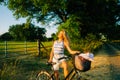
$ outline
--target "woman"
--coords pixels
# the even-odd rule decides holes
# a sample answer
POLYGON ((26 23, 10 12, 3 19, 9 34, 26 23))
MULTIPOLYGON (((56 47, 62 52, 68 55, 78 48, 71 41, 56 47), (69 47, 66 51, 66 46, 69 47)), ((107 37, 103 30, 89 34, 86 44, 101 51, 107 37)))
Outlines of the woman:
POLYGON ((67 34, 64 30, 63 30, 59 32, 58 36, 58 40, 55 41, 52 48, 50 55, 50 58, 48 62, 54 62, 57 64, 53 65, 53 66, 55 74, 56 80, 60 79, 59 78, 58 75, 59 77, 59 67, 61 66, 63 68, 64 72, 64 76, 65 78, 68 74, 68 65, 65 59, 57 60, 59 59, 63 57, 64 57, 64 48, 66 48, 70 54, 72 54, 81 53, 79 51, 75 51, 71 50, 70 46, 69 45, 69 40, 67 34))

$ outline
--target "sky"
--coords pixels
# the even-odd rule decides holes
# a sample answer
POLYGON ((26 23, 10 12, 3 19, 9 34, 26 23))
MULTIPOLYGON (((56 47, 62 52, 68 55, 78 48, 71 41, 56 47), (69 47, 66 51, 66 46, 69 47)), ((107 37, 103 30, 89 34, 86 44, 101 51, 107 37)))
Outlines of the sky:
MULTIPOLYGON (((8 32, 9 26, 19 24, 25 23, 26 21, 26 19, 22 18, 21 18, 17 20, 16 19, 13 15, 12 11, 11 11, 6 7, 2 5, 0 5, 0 35, 6 32, 8 32)), ((56 32, 57 30, 57 26, 53 26, 52 22, 50 25, 50 27, 46 27, 47 33, 46 31, 46 36, 49 37, 51 36, 51 34, 56 32)), ((41 26, 40 24, 36 24, 34 25, 41 26)))

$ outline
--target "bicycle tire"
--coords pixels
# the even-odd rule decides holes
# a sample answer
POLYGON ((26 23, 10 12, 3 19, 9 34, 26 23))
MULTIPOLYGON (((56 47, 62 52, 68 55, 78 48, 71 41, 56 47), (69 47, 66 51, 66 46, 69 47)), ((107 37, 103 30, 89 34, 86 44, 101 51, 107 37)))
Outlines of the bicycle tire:
POLYGON ((37 76, 36 80, 53 80, 52 76, 47 72, 47 71, 43 70, 39 72, 37 76))

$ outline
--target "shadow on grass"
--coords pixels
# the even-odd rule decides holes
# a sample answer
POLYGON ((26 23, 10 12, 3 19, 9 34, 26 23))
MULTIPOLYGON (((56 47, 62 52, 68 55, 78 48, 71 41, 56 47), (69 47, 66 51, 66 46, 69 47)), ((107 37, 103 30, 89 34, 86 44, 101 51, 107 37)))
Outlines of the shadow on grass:
MULTIPOLYGON (((14 76, 14 80, 31 80, 35 80, 37 73, 42 69, 50 70, 50 68, 45 65, 47 64, 45 64, 47 60, 45 59, 40 59, 40 57, 37 57, 33 55, 22 54, 20 55, 8 57, 4 57, 4 58, 0 56, 1 57, 0 60, 1 58, 0 65, 0 76, 2 72, 6 72, 6 70, 8 70, 10 71, 2 76, 6 76, 7 74, 11 74, 13 71, 17 72, 13 74, 13 76, 10 76, 9 77, 10 80, 13 80, 13 79, 12 77, 14 76), (4 66, 2 65, 6 64, 6 68, 4 68, 4 66), (13 67, 15 67, 15 69, 13 70, 12 66, 13 67), (9 69, 6 69, 7 68, 9 69)), ((6 78, 4 77, 0 77, 0 79, 4 80, 6 78)))
POLYGON ((113 43, 104 43, 100 48, 95 51, 95 55, 98 56, 115 56, 120 55, 120 44, 117 45, 113 43))

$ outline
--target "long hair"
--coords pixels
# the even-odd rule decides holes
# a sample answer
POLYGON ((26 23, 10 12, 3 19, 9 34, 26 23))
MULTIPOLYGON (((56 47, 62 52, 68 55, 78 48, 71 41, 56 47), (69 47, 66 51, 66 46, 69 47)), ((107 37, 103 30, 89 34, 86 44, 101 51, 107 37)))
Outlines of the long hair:
POLYGON ((65 44, 66 43, 69 47, 70 45, 70 39, 66 31, 64 30, 62 30, 63 34, 63 39, 65 44))

